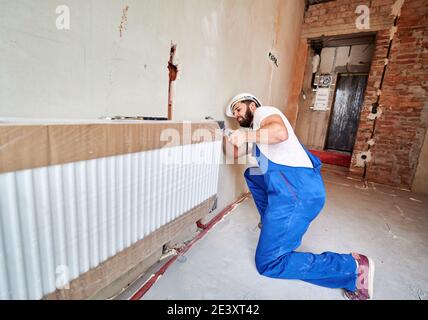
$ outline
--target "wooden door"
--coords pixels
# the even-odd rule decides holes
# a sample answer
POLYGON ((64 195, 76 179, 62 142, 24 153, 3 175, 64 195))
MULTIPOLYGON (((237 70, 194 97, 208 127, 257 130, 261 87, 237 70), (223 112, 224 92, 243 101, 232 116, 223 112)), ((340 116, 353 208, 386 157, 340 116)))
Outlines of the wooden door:
POLYGON ((333 108, 331 112, 328 133, 326 141, 325 149, 328 149, 340 151, 352 152, 354 145, 359 122, 360 114, 364 98, 364 96, 368 75, 366 74, 340 74, 338 77, 333 108))

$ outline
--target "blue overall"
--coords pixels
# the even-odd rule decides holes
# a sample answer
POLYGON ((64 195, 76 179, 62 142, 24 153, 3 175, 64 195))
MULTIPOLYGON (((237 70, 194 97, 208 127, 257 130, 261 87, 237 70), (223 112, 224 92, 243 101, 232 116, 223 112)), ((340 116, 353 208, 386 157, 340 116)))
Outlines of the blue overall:
POLYGON ((294 167, 277 164, 266 158, 256 146, 255 155, 261 169, 261 163, 267 163, 267 168, 263 174, 254 174, 254 170, 261 170, 254 168, 248 168, 245 172, 245 178, 261 217, 262 226, 255 257, 256 268, 260 274, 271 278, 292 279, 298 279, 321 286, 332 288, 344 288, 351 291, 356 291, 356 263, 351 254, 340 254, 332 252, 325 252, 321 254, 299 252, 293 251, 301 245, 302 238, 312 221, 319 214, 325 203, 325 190, 320 171, 321 163, 319 159, 310 153, 302 146, 308 155, 314 168, 294 167))

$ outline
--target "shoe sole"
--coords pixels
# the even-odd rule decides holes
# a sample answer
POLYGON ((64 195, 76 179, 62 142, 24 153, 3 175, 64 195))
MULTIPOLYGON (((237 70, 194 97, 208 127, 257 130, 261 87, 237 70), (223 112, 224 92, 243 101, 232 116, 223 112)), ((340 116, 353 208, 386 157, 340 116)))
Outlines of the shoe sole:
POLYGON ((369 263, 369 286, 368 290, 369 296, 369 300, 371 300, 373 299, 374 285, 374 279, 375 265, 372 259, 368 257, 367 256, 369 263))
MULTIPOLYGON (((374 278, 375 266, 374 262, 371 258, 366 256, 368 260, 369 266, 368 274, 369 272, 368 279, 368 283, 369 281, 368 288, 368 300, 372 300, 373 299, 374 287, 374 278)), ((352 300, 347 295, 345 289, 343 296, 348 300, 352 300)))

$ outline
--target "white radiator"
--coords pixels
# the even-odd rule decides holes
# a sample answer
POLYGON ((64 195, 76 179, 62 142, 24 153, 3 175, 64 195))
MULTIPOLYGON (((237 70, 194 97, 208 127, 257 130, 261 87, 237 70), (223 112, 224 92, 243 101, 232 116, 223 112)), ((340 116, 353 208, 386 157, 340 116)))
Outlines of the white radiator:
POLYGON ((155 230, 178 217, 217 193, 221 145, 221 141, 213 141, 102 158, 34 169, 0 174, 0 299, 39 299, 52 292, 136 242, 155 230), (166 164, 164 159, 169 159, 172 163, 166 164))

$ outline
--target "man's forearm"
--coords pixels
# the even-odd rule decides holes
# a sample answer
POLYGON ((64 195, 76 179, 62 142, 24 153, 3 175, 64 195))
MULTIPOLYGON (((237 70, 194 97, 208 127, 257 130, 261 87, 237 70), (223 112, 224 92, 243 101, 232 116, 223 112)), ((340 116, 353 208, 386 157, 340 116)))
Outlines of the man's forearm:
POLYGON ((274 144, 279 143, 285 141, 288 137, 287 131, 283 129, 284 127, 277 123, 269 123, 264 126, 260 129, 253 131, 248 132, 248 136, 247 140, 248 142, 264 144, 274 144))

